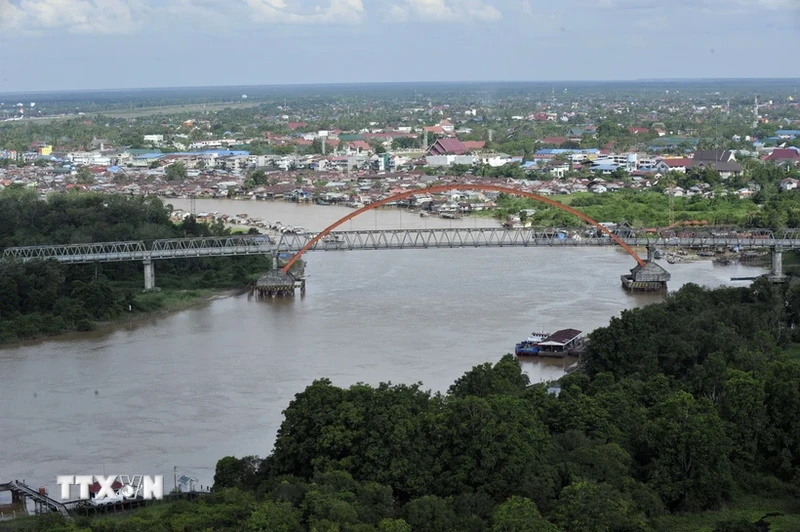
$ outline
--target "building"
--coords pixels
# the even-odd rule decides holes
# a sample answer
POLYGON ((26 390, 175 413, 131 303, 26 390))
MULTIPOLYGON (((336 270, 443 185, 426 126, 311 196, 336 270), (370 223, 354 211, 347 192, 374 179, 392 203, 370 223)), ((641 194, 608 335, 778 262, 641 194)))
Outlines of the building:
POLYGON ((462 155, 469 151, 469 148, 459 140, 455 138, 446 138, 442 139, 437 139, 431 147, 427 150, 428 155, 443 155, 447 154, 462 155))
POLYGON ((800 164, 800 151, 796 148, 776 148, 767 156, 762 159, 766 161, 772 161, 781 164, 785 163, 800 164))
POLYGON ((40 145, 38 149, 38 154, 41 156, 47 156, 52 154, 53 150, 53 149, 52 145, 40 145))

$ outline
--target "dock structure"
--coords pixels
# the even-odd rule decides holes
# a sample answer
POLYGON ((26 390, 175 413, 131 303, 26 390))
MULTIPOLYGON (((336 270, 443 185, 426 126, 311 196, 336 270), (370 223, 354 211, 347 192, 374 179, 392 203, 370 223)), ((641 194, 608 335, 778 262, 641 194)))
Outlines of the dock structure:
POLYGON ((254 292, 260 297, 267 297, 271 298, 282 297, 289 297, 294 296, 296 289, 300 290, 301 295, 305 295, 305 279, 296 277, 290 273, 285 273, 280 270, 271 270, 259 278, 254 287, 254 292))
POLYGON ((621 276, 622 286, 630 291, 666 291, 668 282, 672 275, 655 262, 654 255, 655 250, 652 246, 648 246, 647 250, 648 254, 644 265, 639 264, 631 270, 630 274, 624 274, 621 276))
POLYGON ((0 491, 10 491, 12 495, 12 503, 18 504, 25 508, 25 499, 31 499, 34 503, 35 511, 36 515, 51 512, 57 512, 67 519, 71 518, 68 510, 66 504, 51 498, 44 488, 35 489, 17 480, 6 483, 0 484, 0 491))

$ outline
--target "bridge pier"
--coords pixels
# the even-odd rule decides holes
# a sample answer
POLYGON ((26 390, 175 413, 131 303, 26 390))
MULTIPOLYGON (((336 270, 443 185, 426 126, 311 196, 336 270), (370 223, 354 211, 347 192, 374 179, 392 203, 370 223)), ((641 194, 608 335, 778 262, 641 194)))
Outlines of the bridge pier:
POLYGON ((155 289, 155 278, 154 265, 152 259, 146 259, 143 261, 144 269, 144 287, 145 291, 151 291, 155 289))
POLYGON ((668 282, 672 275, 662 267, 656 263, 654 258, 655 250, 653 246, 647 245, 647 258, 644 265, 637 264, 637 266, 631 269, 631 273, 622 275, 621 279, 623 287, 630 291, 666 291, 668 282))
POLYGON ((784 282, 787 279, 783 272, 782 259, 783 249, 778 246, 772 247, 772 263, 771 270, 767 277, 770 281, 778 283, 784 282))

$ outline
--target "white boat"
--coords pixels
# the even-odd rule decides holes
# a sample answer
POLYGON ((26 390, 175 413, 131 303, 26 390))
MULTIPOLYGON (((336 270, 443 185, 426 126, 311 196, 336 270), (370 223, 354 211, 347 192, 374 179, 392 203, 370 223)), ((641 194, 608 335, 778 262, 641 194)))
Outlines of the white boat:
POLYGON ((541 332, 533 332, 527 339, 527 341, 537 343, 539 343, 543 341, 551 335, 549 333, 541 332))

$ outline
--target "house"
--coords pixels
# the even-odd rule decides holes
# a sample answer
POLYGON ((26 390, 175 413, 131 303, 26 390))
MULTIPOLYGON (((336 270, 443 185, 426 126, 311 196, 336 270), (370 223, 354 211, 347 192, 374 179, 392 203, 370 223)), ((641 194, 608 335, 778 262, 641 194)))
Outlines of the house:
POLYGON ((486 141, 463 141, 463 145, 470 151, 477 150, 481 150, 485 148, 486 141))
POLYGON ((445 133, 451 133, 453 132, 455 128, 454 128, 453 124, 446 119, 444 119, 438 124, 445 133))
POLYGON ((640 127, 628 127, 627 129, 630 134, 635 135, 645 134, 649 133, 650 130, 648 128, 640 127))
POLYGON ((677 171, 683 173, 692 165, 692 159, 686 158, 668 158, 660 161, 655 165, 654 169, 659 172, 664 173, 671 171, 677 171))
POLYGON ((783 190, 788 191, 797 189, 800 182, 799 180, 792 178, 785 178, 780 183, 780 188, 783 190))
POLYGON ((735 153, 731 150, 699 150, 694 153, 692 160, 696 161, 713 162, 735 162, 735 153))
POLYGON ((541 143, 546 144, 550 144, 560 146, 567 142, 568 139, 564 137, 545 137, 540 140, 541 143))
POLYGON ((773 161, 780 164, 783 163, 792 163, 796 164, 800 163, 800 151, 796 148, 776 148, 767 156, 762 159, 766 161, 773 161))
POLYGON ((698 150, 693 154, 691 168, 712 168, 718 172, 723 179, 726 179, 733 175, 739 175, 742 171, 742 167, 735 159, 735 153, 730 150, 698 150))
POLYGON ((466 153, 469 149, 466 145, 456 138, 445 138, 443 139, 437 139, 431 147, 427 150, 428 155, 434 155, 432 156, 449 154, 462 155, 466 153))

